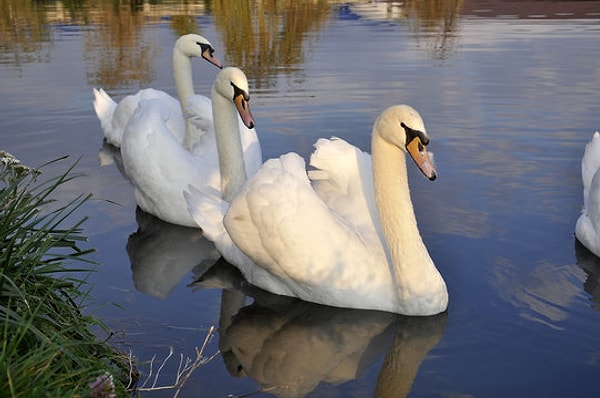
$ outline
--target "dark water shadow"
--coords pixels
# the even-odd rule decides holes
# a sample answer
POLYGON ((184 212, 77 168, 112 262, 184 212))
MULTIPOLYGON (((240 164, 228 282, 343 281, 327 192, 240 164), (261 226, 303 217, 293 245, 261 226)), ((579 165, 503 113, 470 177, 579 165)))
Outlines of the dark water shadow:
POLYGON ((600 258, 596 256, 586 248, 575 238, 574 240, 575 254, 578 266, 583 269, 586 275, 586 279, 583 285, 585 292, 590 295, 590 306, 596 311, 600 312, 600 258))

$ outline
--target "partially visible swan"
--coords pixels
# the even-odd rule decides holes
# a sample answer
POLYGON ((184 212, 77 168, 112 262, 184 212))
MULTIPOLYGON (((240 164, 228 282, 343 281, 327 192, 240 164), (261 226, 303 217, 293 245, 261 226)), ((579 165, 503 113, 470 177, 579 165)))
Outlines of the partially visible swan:
POLYGON ((189 149, 197 139, 198 132, 191 128, 196 121, 195 128, 201 131, 211 126, 212 119, 210 101, 207 97, 195 95, 193 85, 191 57, 201 57, 221 69, 221 63, 213 55, 214 50, 209 41, 202 36, 195 34, 187 34, 179 38, 176 42, 173 49, 173 72, 179 101, 162 91, 149 88, 141 90, 134 95, 125 96, 118 104, 102 89, 94 89, 94 109, 100 121, 105 140, 110 144, 120 148, 124 129, 135 111, 140 101, 151 99, 159 101, 161 105, 170 115, 171 132, 189 149), (186 137, 186 125, 183 119, 183 113, 189 121, 189 136, 186 137))
MULTIPOLYGON (((230 163, 237 164, 234 174, 235 178, 246 180, 246 171, 252 176, 263 162, 259 143, 254 128, 254 121, 248 105, 248 81, 241 69, 229 67, 223 69, 218 73, 212 89, 212 104, 214 123, 214 132, 205 133, 196 144, 191 152, 185 149, 170 131, 169 124, 172 118, 170 111, 162 106, 162 101, 153 99, 141 101, 126 127, 123 137, 121 152, 125 172, 135 187, 136 202, 141 209, 169 223, 198 228, 196 224, 189 213, 182 193, 191 182, 203 189, 212 189, 220 191, 221 182, 219 160, 215 135, 224 134, 234 136, 238 146, 233 151, 239 158, 230 163), (240 117, 245 126, 244 130, 240 132, 240 117)), ((220 161, 226 161, 224 155, 220 161)))
POLYGON ((578 240, 589 250, 597 256, 600 256, 600 155, 600 132, 596 131, 593 136, 590 142, 586 145, 581 164, 583 188, 583 204, 582 213, 576 224, 575 230, 575 234, 578 240))
POLYGON ((340 139, 319 139, 310 163, 315 169, 306 173, 304 159, 293 152, 266 162, 256 175, 243 186, 228 205, 228 198, 221 199, 191 188, 185 196, 191 213, 207 238, 212 240, 225 258, 240 269, 249 282, 271 292, 331 306, 379 310, 410 315, 432 315, 446 311, 448 301, 446 284, 433 262, 420 236, 410 196, 405 159, 407 151, 425 175, 432 180, 437 176, 426 147, 429 142, 421 116, 412 107, 400 105, 387 108, 375 122, 372 134, 372 157, 340 139))

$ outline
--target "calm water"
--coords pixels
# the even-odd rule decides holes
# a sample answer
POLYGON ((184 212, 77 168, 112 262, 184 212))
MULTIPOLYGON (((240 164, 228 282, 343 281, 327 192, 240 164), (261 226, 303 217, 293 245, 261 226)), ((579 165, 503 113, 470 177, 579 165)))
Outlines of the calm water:
MULTIPOLYGON (((80 159, 76 169, 86 175, 61 191, 61 198, 92 191, 95 199, 86 205, 88 245, 97 249, 98 272, 91 277, 92 293, 87 311, 100 315, 117 333, 111 340, 145 364, 139 366, 147 375, 149 362, 155 355, 153 375, 173 346, 174 356, 161 371, 156 386, 172 384, 181 356, 193 358, 213 325, 217 328, 204 350, 205 356, 220 353, 193 373, 183 396, 228 397, 254 393, 258 396, 365 397, 377 396, 452 397, 593 397, 600 388, 600 261, 577 244, 572 233, 582 204, 580 161, 584 145, 599 126, 600 60, 598 49, 600 1, 536 3, 495 1, 375 3, 301 2, 205 2, 156 2, 137 7, 107 1, 81 4, 0 0, 0 146, 31 166, 68 154, 71 160, 46 172, 63 171, 68 162, 80 159), (449 288, 449 313, 425 319, 399 317, 383 313, 326 308, 255 292, 239 293, 239 277, 225 263, 211 267, 217 255, 199 231, 171 226, 136 212, 132 189, 114 164, 100 167, 98 158, 109 159, 92 105, 92 87, 103 87, 118 98, 146 86, 174 92, 170 63, 171 46, 177 36, 192 30, 207 36, 223 62, 243 67, 251 81, 251 104, 266 159, 293 150, 307 157, 317 137, 340 136, 367 150, 371 126, 378 113, 391 104, 410 103, 423 114, 441 178, 431 184, 410 167, 411 190, 422 235, 449 288)), ((205 63, 195 62, 196 91, 207 94, 216 72, 205 63)), ((141 393, 149 397, 173 396, 173 390, 141 393)))

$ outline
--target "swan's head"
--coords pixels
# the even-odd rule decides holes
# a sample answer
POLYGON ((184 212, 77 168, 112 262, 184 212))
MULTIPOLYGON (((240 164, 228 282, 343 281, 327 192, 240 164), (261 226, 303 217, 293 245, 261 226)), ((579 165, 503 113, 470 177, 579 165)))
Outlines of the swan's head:
POLYGON ((255 126, 255 121, 251 113, 249 105, 249 99, 250 101, 248 82, 245 74, 239 68, 231 67, 225 67, 217 75, 216 79, 213 86, 213 90, 220 95, 231 100, 234 104, 245 126, 251 129, 255 126))
POLYGON ((178 51, 189 57, 201 57, 217 67, 222 68, 222 65, 218 59, 214 55, 214 49, 208 40, 201 35, 193 34, 188 34, 182 36, 176 41, 174 51, 178 51))
POLYGON ((430 152, 428 154, 427 147, 429 140, 422 118, 416 110, 407 105, 397 105, 389 108, 381 115, 377 122, 379 126, 378 130, 383 138, 406 151, 412 158, 418 167, 427 178, 432 181, 436 179, 437 175, 430 152))

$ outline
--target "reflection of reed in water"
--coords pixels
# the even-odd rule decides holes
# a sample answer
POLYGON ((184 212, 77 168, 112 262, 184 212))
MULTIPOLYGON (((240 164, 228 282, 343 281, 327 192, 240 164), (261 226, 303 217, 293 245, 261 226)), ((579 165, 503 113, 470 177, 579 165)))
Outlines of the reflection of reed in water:
POLYGON ((194 33, 201 33, 198 26, 196 18, 191 15, 187 14, 181 14, 177 15, 173 15, 170 22, 171 28, 175 33, 175 36, 179 37, 187 34, 194 33))
POLYGON ((18 65, 34 62, 43 62, 49 59, 53 37, 53 25, 98 25, 98 30, 83 30, 85 41, 85 56, 89 84, 112 88, 133 85, 143 85, 152 80, 152 72, 150 66, 156 53, 149 44, 143 42, 141 33, 142 27, 149 20, 136 1, 123 1, 116 3, 111 0, 101 0, 97 2, 58 2, 49 4, 30 0, 0 0, 0 57, 0 62, 18 65))
POLYGON ((158 53, 157 46, 144 41, 142 30, 146 18, 136 7, 128 5, 117 5, 113 2, 101 2, 94 11, 94 19, 103 21, 98 30, 88 30, 84 31, 85 60, 87 72, 87 81, 90 85, 102 87, 108 90, 123 87, 143 87, 153 80, 154 71, 151 66, 158 53))
POLYGON ((311 37, 308 33, 318 31, 330 15, 331 5, 326 1, 294 0, 277 1, 273 0, 258 1, 248 0, 219 0, 212 3, 214 21, 225 47, 227 63, 241 67, 254 82, 259 89, 271 86, 275 82, 270 82, 269 78, 279 73, 290 74, 298 71, 304 62, 304 42, 311 37))
POLYGON ((425 38, 427 45, 431 46, 433 52, 438 59, 445 59, 451 51, 458 27, 463 4, 463 0, 407 0, 406 5, 408 20, 415 38, 425 38))
POLYGON ((406 0, 405 5, 408 16, 418 21, 419 25, 424 28, 445 28, 442 30, 454 30, 460 16, 463 5, 463 0, 406 0))
POLYGON ((42 62, 49 60, 49 44, 52 39, 51 30, 47 22, 47 15, 42 11, 43 5, 36 2, 24 0, 0 0, 0 63, 9 63, 18 66, 29 63, 42 62))

